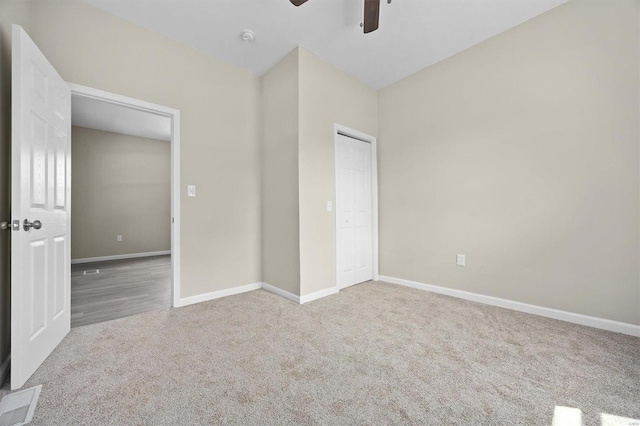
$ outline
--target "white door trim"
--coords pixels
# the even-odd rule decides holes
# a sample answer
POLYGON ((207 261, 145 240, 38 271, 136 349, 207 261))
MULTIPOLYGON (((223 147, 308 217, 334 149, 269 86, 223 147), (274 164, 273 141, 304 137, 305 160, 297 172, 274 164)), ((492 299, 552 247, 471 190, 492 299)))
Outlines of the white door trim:
POLYGON ((95 99, 163 116, 170 118, 172 123, 171 138, 171 211, 172 215, 171 242, 172 286, 172 307, 180 306, 180 110, 120 95, 72 83, 67 83, 71 90, 72 95, 95 99))
POLYGON ((371 144, 371 170, 372 229, 373 280, 379 280, 379 266, 378 213, 378 182, 377 159, 377 138, 335 122, 334 127, 334 226, 336 255, 336 281, 335 285, 339 292, 339 272, 337 266, 337 250, 338 239, 337 208, 336 190, 338 181, 337 153, 338 135, 343 135, 371 144))

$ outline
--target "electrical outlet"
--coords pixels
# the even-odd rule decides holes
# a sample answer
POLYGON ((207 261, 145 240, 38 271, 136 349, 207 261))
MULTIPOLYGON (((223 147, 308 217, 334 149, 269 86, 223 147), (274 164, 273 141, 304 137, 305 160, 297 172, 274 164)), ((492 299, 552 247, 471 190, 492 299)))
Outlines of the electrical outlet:
POLYGON ((466 262, 466 256, 463 254, 457 254, 456 258, 456 262, 457 266, 461 266, 464 267, 466 262))
POLYGON ((117 241, 119 242, 123 241, 123 236, 121 235, 117 235, 117 241))

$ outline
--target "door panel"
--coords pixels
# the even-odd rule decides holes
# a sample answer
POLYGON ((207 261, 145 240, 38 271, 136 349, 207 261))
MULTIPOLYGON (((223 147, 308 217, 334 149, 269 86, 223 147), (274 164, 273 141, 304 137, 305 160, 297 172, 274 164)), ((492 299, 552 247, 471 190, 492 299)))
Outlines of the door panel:
POLYGON ((342 288, 373 279, 372 219, 371 172, 371 145, 365 142, 339 135, 337 140, 336 151, 336 210, 338 287, 342 288))
POLYGON ((30 338, 31 342, 46 326, 46 297, 39 297, 40 294, 46 295, 46 282, 47 278, 46 269, 46 240, 40 240, 30 242, 30 259, 28 259, 30 273, 27 281, 29 298, 31 306, 30 338))
POLYGON ((66 274, 67 268, 60 266, 65 264, 66 260, 65 256, 68 250, 67 245, 67 239, 63 236, 59 236, 54 238, 53 239, 53 266, 54 270, 52 287, 54 296, 53 304, 54 310, 53 309, 54 320, 65 313, 67 308, 66 299, 66 274))
POLYGON ((12 220, 19 220, 19 229, 15 229, 12 236, 11 317, 11 342, 12 346, 11 377, 11 389, 19 389, 67 334, 70 329, 70 247, 69 243, 70 217, 70 134, 71 126, 70 91, 66 84, 21 27, 13 25, 12 50, 12 220), (25 219, 30 222, 41 221, 41 227, 23 228, 25 219))
POLYGON ((54 187, 55 191, 54 200, 55 200, 54 209, 65 211, 66 209, 66 194, 67 182, 66 178, 67 172, 67 154, 66 150, 67 139, 64 133, 55 128, 55 137, 54 148, 55 152, 54 167, 55 168, 54 173, 55 182, 54 187))

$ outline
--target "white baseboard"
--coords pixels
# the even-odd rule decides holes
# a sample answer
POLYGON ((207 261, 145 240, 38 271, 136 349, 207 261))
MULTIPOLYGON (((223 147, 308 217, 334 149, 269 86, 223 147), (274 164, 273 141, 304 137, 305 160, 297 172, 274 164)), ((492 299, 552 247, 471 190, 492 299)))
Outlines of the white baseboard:
POLYGON ((299 304, 303 304, 334 294, 338 293, 337 287, 326 289, 302 296, 298 296, 268 283, 259 282, 230 288, 194 296, 179 299, 174 305, 174 307, 181 307, 212 300, 228 296, 256 290, 261 288, 265 290, 278 295, 299 304))
POLYGON ((265 290, 281 296, 299 304, 304 304, 324 297, 338 293, 337 287, 333 287, 315 292, 307 295, 298 296, 274 286, 267 283, 263 283, 263 288, 265 290))
POLYGON ((300 297, 289 292, 274 286, 267 283, 262 283, 262 288, 265 290, 285 298, 290 300, 298 304, 300 304, 300 297))
POLYGON ((324 297, 338 293, 338 287, 332 287, 327 289, 321 290, 316 292, 301 296, 300 299, 300 303, 302 304, 310 302, 324 297))
POLYGON ((262 283, 259 282, 230 288, 228 289, 221 290, 180 299, 178 304, 173 307, 181 307, 212 300, 224 297, 238 294, 255 290, 262 288, 262 283))
POLYGON ((173 307, 181 307, 212 300, 228 296, 242 293, 259 289, 263 289, 292 301, 298 304, 304 304, 318 299, 327 296, 338 293, 338 289, 334 287, 309 294, 301 297, 267 283, 253 283, 227 289, 179 299, 178 303, 173 307))
POLYGON ((11 354, 9 354, 0 367, 0 388, 3 385, 9 373, 10 369, 10 364, 11 354))
POLYGON ((550 308, 483 295, 460 290, 453 289, 391 277, 379 275, 380 281, 446 295, 476 302, 555 319, 601 329, 640 337, 640 326, 611 320, 594 317, 550 308))
POLYGON ((105 261, 125 259, 133 258, 150 257, 154 256, 167 255, 171 254, 171 250, 167 250, 165 251, 146 252, 140 253, 135 253, 127 254, 96 257, 86 258, 72 259, 70 264, 77 264, 84 263, 105 261))

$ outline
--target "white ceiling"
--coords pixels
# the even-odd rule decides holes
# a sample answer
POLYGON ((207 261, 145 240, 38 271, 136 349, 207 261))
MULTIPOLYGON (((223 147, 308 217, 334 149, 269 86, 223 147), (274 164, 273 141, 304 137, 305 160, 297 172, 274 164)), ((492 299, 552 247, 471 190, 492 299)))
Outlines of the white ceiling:
POLYGON ((196 48, 259 75, 268 71, 296 46, 301 46, 375 89, 381 88, 517 25, 567 1, 563 0, 393 0, 391 4, 381 0, 380 29, 365 36, 360 27, 363 1, 359 0, 311 0, 297 8, 287 0, 86 0, 94 5, 142 26, 196 48), (242 42, 240 34, 245 28, 255 31, 256 41, 252 43, 242 42))
POLYGON ((72 95, 71 107, 72 111, 72 125, 82 127, 165 141, 170 141, 171 135, 171 118, 103 101, 76 95, 72 95))

